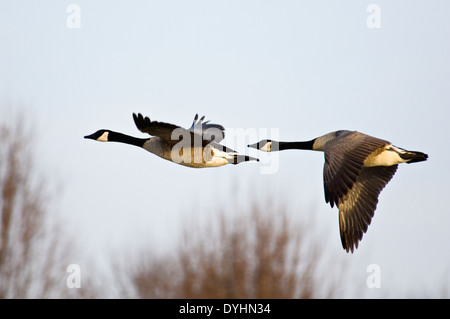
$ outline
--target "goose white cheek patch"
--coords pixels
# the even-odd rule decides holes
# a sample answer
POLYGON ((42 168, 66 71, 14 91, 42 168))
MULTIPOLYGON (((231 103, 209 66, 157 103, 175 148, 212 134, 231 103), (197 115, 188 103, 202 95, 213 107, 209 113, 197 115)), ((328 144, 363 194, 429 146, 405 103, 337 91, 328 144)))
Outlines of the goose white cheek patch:
POLYGON ((267 152, 271 152, 271 145, 272 143, 270 142, 268 142, 259 150, 267 152))
POLYGON ((109 132, 104 132, 98 139, 97 137, 97 141, 106 142, 108 141, 109 132))

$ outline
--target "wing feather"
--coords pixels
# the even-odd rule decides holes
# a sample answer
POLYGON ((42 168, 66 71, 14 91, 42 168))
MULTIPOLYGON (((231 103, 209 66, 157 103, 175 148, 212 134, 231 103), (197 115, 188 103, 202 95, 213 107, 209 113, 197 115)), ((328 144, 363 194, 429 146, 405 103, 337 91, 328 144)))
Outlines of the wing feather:
POLYGON ((325 144, 324 150, 325 154, 324 177, 324 181, 325 201, 330 203, 331 207, 338 204, 340 199, 344 197, 348 192, 357 179, 364 164, 365 159, 376 150, 390 143, 384 140, 372 137, 362 133, 354 131, 344 131, 344 133, 325 144))
POLYGON ((330 203, 331 207, 338 206, 339 210, 339 220, 341 241, 344 249, 352 251, 356 248, 371 221, 378 202, 378 197, 381 191, 395 173, 398 165, 390 166, 364 167, 364 162, 367 157, 390 143, 386 141, 355 131, 341 131, 337 137, 325 144, 324 149, 325 154, 324 177, 325 202, 330 203))
POLYGON ((224 138, 223 127, 217 124, 201 124, 204 119, 204 116, 198 121, 198 115, 195 116, 193 124, 189 130, 176 125, 164 122, 152 121, 147 117, 144 117, 141 113, 137 114, 133 113, 133 118, 137 128, 143 133, 147 133, 153 136, 156 136, 162 139, 167 143, 171 145, 175 145, 182 140, 182 138, 190 137, 190 142, 192 146, 205 146, 213 142, 219 142, 224 138), (205 130, 209 128, 217 128, 213 132, 205 130), (198 143, 201 145, 193 145, 198 143))
POLYGON ((397 170, 398 165, 388 166, 364 167, 361 171, 351 190, 348 192, 344 198, 340 199, 338 206, 339 210, 339 216, 340 234, 343 247, 347 252, 351 249, 352 253, 356 247, 357 249, 359 243, 371 222, 378 202, 378 197, 381 191, 392 178, 397 170))
POLYGON ((191 126, 188 130, 193 132, 196 134, 201 135, 205 138, 206 137, 209 141, 213 141, 218 143, 224 139, 225 135, 225 128, 219 124, 209 123, 210 121, 203 122, 205 116, 199 119, 198 118, 198 113, 196 115, 191 126))

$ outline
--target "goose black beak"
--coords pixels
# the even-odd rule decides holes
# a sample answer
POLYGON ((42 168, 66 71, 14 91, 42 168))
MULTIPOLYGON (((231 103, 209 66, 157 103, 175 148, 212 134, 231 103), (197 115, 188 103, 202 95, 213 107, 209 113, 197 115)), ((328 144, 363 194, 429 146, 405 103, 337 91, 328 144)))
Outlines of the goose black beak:
POLYGON ((93 140, 97 139, 93 136, 96 134, 90 134, 92 135, 87 135, 83 137, 86 139, 95 139, 93 140))

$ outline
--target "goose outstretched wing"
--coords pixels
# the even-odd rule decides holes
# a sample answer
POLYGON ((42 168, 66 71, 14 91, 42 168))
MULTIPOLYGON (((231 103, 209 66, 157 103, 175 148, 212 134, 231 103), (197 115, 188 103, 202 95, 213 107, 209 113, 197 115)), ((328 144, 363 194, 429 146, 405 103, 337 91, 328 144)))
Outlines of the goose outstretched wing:
POLYGON ((218 143, 224 139, 225 135, 225 128, 219 124, 209 123, 210 121, 203 122, 206 116, 201 116, 200 120, 197 113, 194 118, 193 122, 191 126, 188 130, 200 135, 201 135, 208 140, 213 140, 218 143))
POLYGON ((325 144, 324 185, 325 199, 332 207, 336 204, 339 209, 339 220, 341 240, 344 249, 353 251, 367 230, 377 205, 380 192, 391 179, 397 170, 397 165, 389 166, 363 167, 366 158, 383 149, 390 142, 358 132, 352 132, 348 131, 325 144))
POLYGON ((148 117, 144 117, 141 113, 137 114, 133 113, 133 118, 137 128, 142 132, 150 134, 150 135, 159 137, 169 144, 174 145, 178 143, 183 139, 189 139, 191 145, 200 146, 205 146, 213 142, 217 142, 222 140, 224 135, 223 132, 224 128, 217 124, 210 124, 200 123, 203 121, 204 117, 199 121, 195 121, 199 118, 197 114, 193 124, 193 125, 189 130, 176 125, 168 123, 155 121, 151 121, 148 117))
POLYGON ((348 252, 349 250, 353 251, 357 248, 359 243, 371 222, 378 202, 378 196, 382 190, 393 177, 397 169, 398 165, 391 166, 363 167, 356 181, 353 186, 344 197, 340 199, 338 204, 339 212, 340 238, 344 249, 348 252))
POLYGON ((380 139, 355 131, 346 131, 346 132, 325 144, 324 150, 325 154, 324 175, 324 181, 325 201, 330 203, 331 207, 338 205, 340 201, 349 191, 353 186, 357 179, 363 167, 365 159, 375 151, 390 143, 384 140, 380 139))

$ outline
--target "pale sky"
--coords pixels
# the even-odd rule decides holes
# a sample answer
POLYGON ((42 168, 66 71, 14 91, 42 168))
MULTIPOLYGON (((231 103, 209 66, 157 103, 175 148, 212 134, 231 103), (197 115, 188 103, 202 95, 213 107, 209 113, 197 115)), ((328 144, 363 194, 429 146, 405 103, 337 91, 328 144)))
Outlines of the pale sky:
POLYGON ((176 238, 183 221, 247 199, 269 194, 282 200, 296 214, 315 214, 330 238, 327 249, 350 264, 353 270, 365 277, 368 264, 380 265, 382 282, 381 288, 364 291, 364 297, 439 297, 443 286, 450 287, 450 211, 447 203, 450 175, 447 167, 450 108, 450 2, 446 1, 178 1, 100 1, 0 1, 0 104, 24 110, 35 129, 37 164, 59 194, 57 206, 66 225, 82 244, 87 253, 102 259, 108 251, 136 251, 151 244, 161 249, 169 239, 176 238), (308 140, 338 129, 356 130, 391 141, 395 146, 428 153, 429 161, 410 165, 402 165, 380 196, 375 216, 357 251, 353 255, 345 253, 340 244, 337 210, 325 203, 322 183, 323 153, 300 151, 266 154, 245 148, 245 144, 269 137, 288 141, 308 140), (128 145, 98 143, 82 137, 103 127, 138 137, 147 137, 136 129, 132 119, 132 112, 139 112, 153 119, 189 127, 196 112, 227 128, 227 134, 223 144, 259 158, 262 162, 200 170, 179 166, 128 145), (371 14, 367 9, 374 2, 379 10, 379 28, 370 28, 371 14), (276 165, 273 174, 262 174, 269 165, 276 165), (72 16, 72 2, 79 11, 79 16, 72 16))

